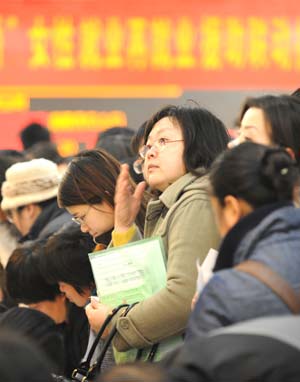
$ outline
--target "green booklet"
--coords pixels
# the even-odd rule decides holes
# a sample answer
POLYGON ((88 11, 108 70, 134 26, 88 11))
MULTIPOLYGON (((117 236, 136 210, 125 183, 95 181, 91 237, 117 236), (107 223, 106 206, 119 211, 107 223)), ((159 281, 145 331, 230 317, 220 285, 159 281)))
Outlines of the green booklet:
MULTIPOLYGON (((98 297, 101 302, 108 305, 112 308, 124 303, 130 304, 142 301, 151 296, 166 286, 167 277, 166 274, 166 260, 163 243, 161 237, 148 238, 122 246, 91 253, 89 255, 97 290, 98 297)), ((175 336, 160 343, 155 358, 156 361, 160 360, 165 353, 182 342, 182 336, 175 336)), ((118 352, 114 348, 114 354, 116 363, 122 363, 134 361, 138 350, 134 349, 122 353, 118 352)), ((146 359, 150 349, 144 349, 142 360, 146 359)))
POLYGON ((110 306, 113 308, 123 303, 133 303, 141 301, 151 296, 166 286, 166 265, 164 249, 162 241, 160 237, 153 237, 155 238, 145 239, 118 247, 111 248, 97 252, 90 253, 89 256, 96 285, 98 297, 101 302, 110 306))

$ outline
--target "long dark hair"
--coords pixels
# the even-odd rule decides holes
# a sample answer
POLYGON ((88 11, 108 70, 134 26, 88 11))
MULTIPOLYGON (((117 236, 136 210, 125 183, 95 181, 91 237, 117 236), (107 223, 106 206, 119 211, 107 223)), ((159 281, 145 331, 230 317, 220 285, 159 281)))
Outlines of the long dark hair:
MULTIPOLYGON (((76 155, 69 164, 60 184, 58 192, 58 203, 60 207, 66 207, 83 204, 91 205, 105 202, 114 208, 114 198, 116 183, 120 170, 120 163, 112 156, 104 150, 100 149, 85 150, 76 155)), ((136 220, 137 224, 142 233, 144 228, 146 205, 147 200, 145 196, 142 202, 140 210, 136 220)), ((132 179, 132 187, 136 187, 132 179)))

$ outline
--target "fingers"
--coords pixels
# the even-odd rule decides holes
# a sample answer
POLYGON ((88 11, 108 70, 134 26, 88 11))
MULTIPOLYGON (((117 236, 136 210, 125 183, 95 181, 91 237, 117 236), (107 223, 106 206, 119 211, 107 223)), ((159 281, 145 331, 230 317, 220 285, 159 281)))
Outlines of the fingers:
POLYGON ((142 182, 140 182, 136 187, 133 195, 134 197, 137 201, 141 202, 143 195, 144 192, 146 188, 146 182, 144 181, 142 182))
POLYGON ((100 304, 99 299, 99 298, 95 296, 91 296, 90 298, 91 302, 90 301, 91 308, 96 309, 98 308, 100 304))
POLYGON ((115 198, 115 200, 122 196, 123 195, 128 193, 128 188, 130 185, 129 178, 130 180, 129 172, 129 168, 127 164, 123 164, 122 166, 121 164, 121 170, 116 183, 115 198))

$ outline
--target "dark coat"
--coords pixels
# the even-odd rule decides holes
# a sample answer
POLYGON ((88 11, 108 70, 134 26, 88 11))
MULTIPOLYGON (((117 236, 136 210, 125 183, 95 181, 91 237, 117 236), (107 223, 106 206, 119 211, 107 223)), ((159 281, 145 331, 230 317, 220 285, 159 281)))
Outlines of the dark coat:
POLYGON ((161 363, 169 374, 168 382, 205 382, 252 381, 277 382, 281 381, 298 382, 300 377, 300 316, 286 316, 260 319, 250 321, 213 331, 208 335, 203 335, 184 345, 161 363))
POLYGON ((20 242, 24 242, 29 240, 44 239, 49 237, 60 229, 65 224, 71 221, 71 217, 69 213, 63 209, 60 209, 57 204, 56 197, 51 203, 44 207, 31 228, 28 234, 24 236, 20 239, 20 242))

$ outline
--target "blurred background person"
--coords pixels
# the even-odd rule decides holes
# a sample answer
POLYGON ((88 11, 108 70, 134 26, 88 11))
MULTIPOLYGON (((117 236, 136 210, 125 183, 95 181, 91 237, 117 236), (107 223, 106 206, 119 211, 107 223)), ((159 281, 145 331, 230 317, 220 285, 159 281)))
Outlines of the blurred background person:
POLYGON ((130 172, 131 176, 137 184, 140 180, 144 180, 134 171, 133 164, 136 158, 137 153, 132 145, 132 140, 138 138, 135 138, 137 132, 127 127, 116 127, 105 130, 104 132, 99 133, 97 142, 95 147, 104 149, 113 156, 121 163, 127 163, 130 168, 130 172))
MULTIPOLYGON (((20 234, 17 230, 15 226, 8 221, 5 214, 0 207, 0 262, 4 268, 5 267, 8 259, 16 245, 20 237, 20 234)), ((5 176, 6 170, 14 164, 20 161, 21 156, 19 157, 17 156, 7 155, 0 151, 0 189, 5 180, 5 176)), ((0 204, 2 201, 2 191, 0 194, 0 204)))
POLYGON ((39 142, 48 142, 52 141, 52 138, 50 132, 47 127, 39 123, 35 122, 34 122, 25 126, 20 132, 20 137, 22 144, 24 150, 26 150, 35 144, 39 142))
POLYGON ((49 364, 49 360, 44 356, 38 347, 31 342, 27 338, 8 330, 0 330, 0 346, 1 350, 0 355, 0 380, 4 382, 53 382, 53 379, 51 375, 52 369, 51 364, 49 364))
POLYGON ((28 148, 25 153, 28 160, 42 158, 47 159, 53 162, 57 165, 60 174, 63 174, 70 160, 69 158, 63 157, 60 154, 55 143, 51 142, 43 141, 42 142, 38 142, 28 148))
POLYGON ((58 207, 56 198, 60 179, 60 175, 56 164, 46 159, 32 159, 34 160, 13 164, 6 172, 6 178, 2 186, 2 201, 1 206, 10 222, 14 224, 22 236, 20 242, 48 237, 55 232, 60 229, 63 225, 71 220, 70 215, 65 211, 58 207))

